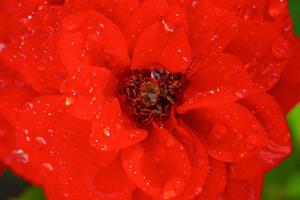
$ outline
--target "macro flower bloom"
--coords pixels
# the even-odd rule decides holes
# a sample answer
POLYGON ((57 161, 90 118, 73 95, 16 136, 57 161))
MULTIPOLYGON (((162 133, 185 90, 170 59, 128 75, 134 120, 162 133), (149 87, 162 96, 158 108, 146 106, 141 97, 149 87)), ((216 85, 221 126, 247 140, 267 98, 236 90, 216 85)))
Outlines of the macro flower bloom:
POLYGON ((293 35, 292 24, 285 0, 90 0, 1 0, 0 8, 0 159, 17 174, 33 183, 43 186, 49 200, 80 200, 84 199, 99 200, 143 200, 160 199, 197 200, 208 199, 249 200, 260 199, 264 174, 284 160, 291 153, 291 141, 284 115, 300 98, 295 92, 300 86, 299 65, 300 41, 293 35), (272 94, 279 100, 279 105, 272 94))

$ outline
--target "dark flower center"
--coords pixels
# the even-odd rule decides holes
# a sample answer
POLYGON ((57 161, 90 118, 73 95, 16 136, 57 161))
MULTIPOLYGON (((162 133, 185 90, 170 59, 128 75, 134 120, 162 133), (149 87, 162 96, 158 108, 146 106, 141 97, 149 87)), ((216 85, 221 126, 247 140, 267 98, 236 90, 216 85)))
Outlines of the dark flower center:
POLYGON ((168 119, 172 107, 177 101, 181 92, 183 89, 183 85, 185 81, 184 75, 180 73, 169 73, 168 71, 160 69, 155 69, 151 70, 138 70, 130 72, 130 74, 125 77, 120 84, 120 88, 119 93, 122 104, 123 103, 123 107, 134 119, 139 125, 148 125, 153 121, 161 123, 168 119))

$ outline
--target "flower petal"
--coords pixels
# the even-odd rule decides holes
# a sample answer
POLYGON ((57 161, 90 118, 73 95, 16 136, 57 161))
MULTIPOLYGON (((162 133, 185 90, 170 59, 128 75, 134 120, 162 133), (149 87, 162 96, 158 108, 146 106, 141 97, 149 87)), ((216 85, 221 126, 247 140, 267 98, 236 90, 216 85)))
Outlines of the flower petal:
POLYGON ((237 103, 231 103, 233 104, 228 104, 221 107, 203 108, 189 112, 185 117, 186 122, 204 143, 209 155, 215 159, 226 162, 239 162, 257 154, 266 144, 267 139, 265 131, 260 123, 252 114, 249 110, 237 103))
POLYGON ((93 122, 92 131, 90 137, 90 142, 93 147, 100 151, 112 151, 121 149, 138 143, 143 140, 147 137, 147 133, 145 130, 137 128, 122 112, 118 100, 115 99, 111 102, 109 102, 97 113, 96 118, 93 122))
POLYGON ((279 79, 283 69, 287 63, 289 57, 291 53, 290 45, 286 38, 280 35, 281 30, 277 30, 276 26, 269 22, 249 20, 242 22, 238 33, 236 36, 226 49, 226 53, 227 52, 237 55, 246 65, 249 76, 256 85, 260 88, 267 90, 271 89, 276 84, 279 79))
POLYGON ((168 12, 165 16, 162 22, 157 22, 153 24, 145 30, 142 33, 139 38, 135 47, 133 57, 131 69, 151 68, 153 63, 158 63, 162 65, 162 67, 170 72, 180 72, 184 73, 189 66, 191 57, 191 51, 187 37, 186 32, 186 23, 185 16, 181 15, 182 11, 179 7, 175 6, 170 8, 168 12), (177 18, 176 12, 179 16, 177 18))
POLYGON ((198 70, 191 80, 189 86, 185 92, 183 100, 183 105, 179 106, 177 110, 178 112, 183 113, 187 111, 195 108, 212 106, 216 106, 236 101, 236 100, 245 96, 250 93, 259 90, 255 88, 252 82, 248 77, 246 69, 244 65, 235 56, 228 54, 220 54, 216 59, 207 66, 197 66, 198 70))
POLYGON ((224 189, 226 185, 227 181, 226 168, 224 163, 216 160, 212 158, 209 158, 209 170, 207 178, 205 183, 200 194, 196 199, 197 200, 208 200, 206 199, 212 200, 216 199, 219 195, 224 189))
POLYGON ((160 128, 154 126, 154 127, 146 141, 122 151, 122 160, 124 168, 127 174, 137 187, 155 199, 170 199, 175 197, 182 193, 185 188, 187 180, 190 178, 191 172, 191 167, 188 156, 183 147, 166 129, 160 128))
POLYGON ((116 79, 108 69, 97 67, 84 67, 78 72, 69 75, 64 81, 61 87, 61 92, 69 96, 66 100, 70 110, 70 113, 77 118, 90 121, 94 119, 97 112, 103 105, 106 101, 110 101, 114 97, 114 93, 116 89, 116 79))
POLYGON ((168 6, 167 2, 164 0, 147 0, 142 2, 141 6, 137 9, 135 11, 130 18, 127 24, 125 31, 129 50, 130 54, 132 54, 135 45, 137 40, 142 32, 143 31, 148 27, 161 18, 167 10, 168 6))
POLYGON ((208 159, 206 151, 203 145, 190 129, 181 121, 179 123, 174 120, 173 119, 171 127, 168 128, 177 139, 181 142, 185 149, 188 154, 191 164, 191 177, 187 183, 185 189, 176 199, 180 200, 181 199, 192 199, 200 193, 204 184, 205 183, 208 171, 208 159))
POLYGON ((239 180, 229 179, 224 192, 222 194, 220 199, 225 200, 246 200, 244 199, 251 200, 257 200, 261 199, 261 195, 263 182, 263 178, 261 175, 260 177, 256 177, 252 179, 248 180, 239 180))
POLYGON ((237 163, 230 163, 228 168, 229 170, 229 177, 237 179, 245 179, 252 178, 261 174, 265 173, 277 165, 281 162, 290 154, 291 150, 291 140, 289 132, 285 118, 282 114, 281 110, 276 101, 271 96, 266 93, 260 93, 262 94, 253 95, 246 98, 240 103, 247 107, 260 122, 263 126, 268 136, 267 146, 260 151, 258 155, 243 162, 237 163))
POLYGON ((18 26, 22 26, 23 30, 13 35, 10 42, 2 55, 4 62, 11 68, 21 74, 26 82, 39 92, 46 93, 51 93, 56 92, 61 82, 66 75, 66 70, 59 56, 57 48, 57 40, 60 29, 58 25, 61 19, 62 9, 54 7, 47 7, 39 11, 34 12, 34 15, 28 15, 28 17, 20 19, 18 26))
POLYGON ((213 38, 216 26, 216 17, 215 13, 214 8, 210 0, 204 0, 200 1, 196 1, 191 5, 187 11, 187 17, 190 29, 189 38, 190 43, 193 51, 193 56, 206 52, 208 47, 211 42, 211 38, 213 38))
POLYGON ((134 189, 133 185, 122 170, 118 156, 118 152, 111 151, 104 154, 94 149, 89 142, 89 134, 91 131, 91 123, 77 119, 68 114, 65 102, 65 96, 44 96, 36 99, 31 102, 20 112, 17 133, 17 147, 23 149, 28 155, 30 159, 30 163, 37 169, 35 174, 45 181, 43 185, 49 193, 50 199, 79 199, 100 199, 104 196, 108 198, 117 200, 118 196, 130 196, 134 189), (113 187, 107 188, 97 180, 107 178, 116 183, 113 187), (115 178, 120 178, 118 182, 112 180, 115 178), (118 170, 112 174, 113 169, 118 170))
POLYGON ((6 69, 2 69, 0 72, 0 113, 3 118, 10 122, 10 124, 15 125, 17 116, 19 111, 25 103, 27 101, 35 96, 36 94, 31 87, 30 87, 17 76, 17 75, 6 69))
POLYGON ((59 51, 62 59, 69 72, 76 72, 77 68, 87 64, 90 65, 111 67, 112 71, 118 71, 123 70, 125 66, 129 64, 129 60, 126 43, 125 39, 119 28, 103 15, 98 12, 90 10, 83 11, 79 11, 73 14, 63 17, 62 32, 58 43, 59 47, 59 51))

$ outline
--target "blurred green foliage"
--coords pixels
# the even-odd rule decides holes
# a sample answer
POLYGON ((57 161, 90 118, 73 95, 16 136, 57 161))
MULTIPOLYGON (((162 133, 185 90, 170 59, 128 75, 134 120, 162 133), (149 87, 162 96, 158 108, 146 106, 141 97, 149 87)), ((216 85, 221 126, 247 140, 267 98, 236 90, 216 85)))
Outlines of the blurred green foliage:
MULTIPOLYGON (((279 166, 271 172, 266 176, 263 197, 264 200, 300 200, 300 103, 296 108, 289 113, 287 117, 292 136, 294 148, 292 155, 285 161, 279 166)), ((2 176, 0 180, 0 200, 46 200, 43 190, 35 186, 31 186, 23 180, 13 175, 10 171, 6 171, 2 176)), ((294 21, 294 29, 296 34, 300 37, 300 0, 289 0, 290 9, 292 17, 294 21)))

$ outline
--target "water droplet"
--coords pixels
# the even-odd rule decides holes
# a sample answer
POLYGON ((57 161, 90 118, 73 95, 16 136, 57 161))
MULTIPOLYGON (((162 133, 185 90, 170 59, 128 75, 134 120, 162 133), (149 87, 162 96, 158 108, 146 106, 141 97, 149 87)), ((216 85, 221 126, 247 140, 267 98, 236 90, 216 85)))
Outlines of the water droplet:
POLYGON ((248 95, 248 91, 246 89, 242 89, 238 91, 236 91, 235 95, 239 98, 243 98, 248 95))
POLYGON ((211 135, 212 135, 214 140, 220 140, 225 138, 228 134, 228 130, 226 126, 222 124, 218 124, 220 123, 216 124, 215 124, 211 131, 211 135))
POLYGON ((5 43, 0 42, 0 52, 2 52, 6 47, 5 43))
POLYGON ((106 151, 108 148, 108 146, 104 144, 100 146, 100 150, 102 151, 106 151))
POLYGON ((66 97, 65 101, 65 105, 68 106, 72 105, 74 102, 74 100, 70 97, 66 97))
POLYGON ((285 14, 287 14, 288 8, 288 4, 287 0, 270 0, 269 3, 268 12, 269 16, 273 17, 274 18, 281 16, 285 14))
POLYGON ((48 173, 53 171, 54 170, 53 166, 49 163, 43 163, 42 166, 43 173, 48 174, 48 173))
POLYGON ((175 197, 176 196, 176 192, 173 190, 167 190, 169 191, 164 191, 163 198, 165 200, 171 199, 175 197))
POLYGON ((39 136, 35 138, 35 142, 41 147, 46 145, 47 144, 46 140, 42 137, 39 136))
POLYGON ((163 24, 165 30, 169 32, 174 32, 175 31, 175 27, 174 26, 170 26, 166 21, 162 20, 162 24, 163 24))
POLYGON ((103 129, 103 134, 108 137, 111 136, 110 128, 108 127, 107 127, 103 129))
POLYGON ((16 161, 20 163, 23 163, 24 164, 29 162, 29 157, 27 153, 25 153, 22 149, 18 149, 12 152, 14 156, 16 161))

